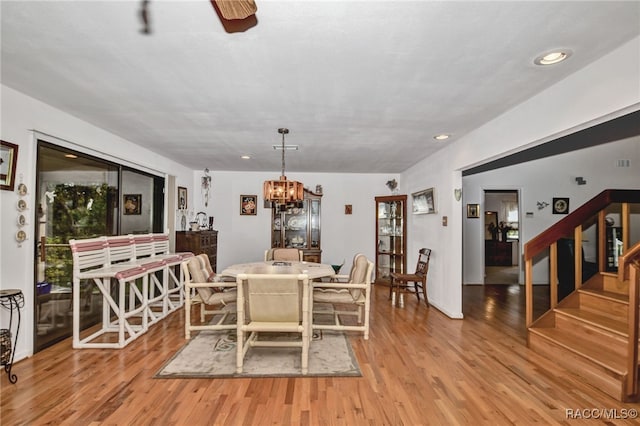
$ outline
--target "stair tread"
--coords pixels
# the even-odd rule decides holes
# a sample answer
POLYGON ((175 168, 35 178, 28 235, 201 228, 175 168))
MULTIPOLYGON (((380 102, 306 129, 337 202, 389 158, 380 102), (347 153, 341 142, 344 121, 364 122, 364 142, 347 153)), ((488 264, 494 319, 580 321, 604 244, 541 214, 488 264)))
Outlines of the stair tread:
POLYGON ((619 375, 626 375, 626 366, 624 357, 615 353, 605 346, 586 340, 580 336, 575 336, 570 332, 565 330, 554 328, 543 328, 531 327, 529 331, 552 341, 557 345, 567 349, 619 375))
POLYGON ((589 288, 581 288, 577 291, 584 293, 588 293, 600 297, 606 298, 610 300, 613 300, 628 304, 628 295, 613 292, 599 289, 589 288))
POLYGON ((578 308, 562 307, 556 307, 556 312, 576 318, 591 325, 598 326, 598 327, 615 333, 621 336, 628 336, 628 326, 626 322, 607 316, 598 314, 593 312, 578 308))

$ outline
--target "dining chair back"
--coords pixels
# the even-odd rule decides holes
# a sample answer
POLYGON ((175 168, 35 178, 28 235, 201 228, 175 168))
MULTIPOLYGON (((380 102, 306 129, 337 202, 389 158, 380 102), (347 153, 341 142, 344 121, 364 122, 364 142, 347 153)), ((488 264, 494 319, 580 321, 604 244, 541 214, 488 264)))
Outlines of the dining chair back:
POLYGON ((304 252, 302 250, 295 248, 273 248, 265 251, 265 261, 303 261, 304 252))
POLYGON ((394 304, 396 301, 396 294, 398 294, 397 300, 400 305, 404 305, 402 294, 407 293, 414 293, 420 302, 420 293, 423 294, 427 307, 429 307, 427 292, 427 278, 431 249, 425 248, 420 248, 415 272, 411 274, 391 273, 390 295, 389 296, 394 304))
POLYGON ((232 303, 236 301, 235 282, 218 281, 211 271, 207 254, 201 254, 183 262, 181 266, 185 284, 185 338, 189 340, 192 331, 235 329, 236 323, 226 323, 227 316, 234 312, 232 303), (194 325, 191 320, 192 307, 200 304, 200 325, 194 325), (214 315, 209 324, 205 322, 205 315, 214 315), (207 306, 213 306, 215 309, 207 309, 207 306))
POLYGON ((237 279, 237 340, 236 369, 237 373, 242 373, 245 355, 251 347, 301 347, 301 366, 302 374, 308 374, 308 357, 310 337, 310 297, 309 280, 307 274, 238 274, 237 279), (284 338, 275 340, 270 333, 265 339, 264 332, 275 333, 292 333, 301 335, 299 339, 292 340, 284 338), (263 338, 259 337, 263 332, 263 338))
POLYGON ((368 339, 371 296, 371 284, 374 265, 363 253, 355 254, 349 275, 334 275, 330 283, 322 282, 313 282, 313 314, 312 329, 350 331, 362 331, 365 339, 368 339), (357 325, 349 324, 342 321, 340 317, 346 315, 356 316, 357 325), (322 321, 322 317, 329 314, 333 315, 333 321, 329 324, 322 321), (357 309, 345 309, 348 305, 355 306, 357 309))

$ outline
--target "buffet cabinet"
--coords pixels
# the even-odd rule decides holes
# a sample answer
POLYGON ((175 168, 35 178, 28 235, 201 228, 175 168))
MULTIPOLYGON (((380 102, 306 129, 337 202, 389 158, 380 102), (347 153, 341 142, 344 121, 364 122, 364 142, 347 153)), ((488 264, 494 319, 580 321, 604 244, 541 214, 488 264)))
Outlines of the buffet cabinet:
POLYGON ((493 240, 485 240, 485 266, 513 266, 513 251, 512 242, 493 240))
POLYGON ((218 230, 201 230, 199 231, 177 231, 176 234, 175 248, 176 252, 191 252, 195 255, 204 253, 208 255, 213 271, 217 273, 217 242, 218 230))
POLYGON ((376 207, 376 274, 375 283, 379 284, 390 285, 390 273, 406 273, 406 217, 407 209, 406 207, 407 195, 397 195, 395 196, 385 196, 375 197, 376 207))
POLYGON ((271 234, 271 246, 274 248, 297 248, 303 250, 305 261, 312 262, 321 263, 321 194, 317 194, 305 189, 303 202, 295 207, 291 207, 281 211, 272 207, 271 234))

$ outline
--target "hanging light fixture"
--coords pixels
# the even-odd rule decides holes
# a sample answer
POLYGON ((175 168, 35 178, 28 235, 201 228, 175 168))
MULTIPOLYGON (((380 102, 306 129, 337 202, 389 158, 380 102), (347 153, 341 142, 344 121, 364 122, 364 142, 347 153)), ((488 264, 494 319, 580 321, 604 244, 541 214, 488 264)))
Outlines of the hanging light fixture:
POLYGON ((282 173, 279 180, 275 180, 265 181, 263 187, 263 193, 265 201, 270 202, 272 207, 281 210, 285 210, 290 207, 300 206, 304 198, 304 188, 301 182, 287 180, 285 173, 285 135, 289 133, 289 129, 285 128, 279 128, 278 133, 282 134, 282 173))

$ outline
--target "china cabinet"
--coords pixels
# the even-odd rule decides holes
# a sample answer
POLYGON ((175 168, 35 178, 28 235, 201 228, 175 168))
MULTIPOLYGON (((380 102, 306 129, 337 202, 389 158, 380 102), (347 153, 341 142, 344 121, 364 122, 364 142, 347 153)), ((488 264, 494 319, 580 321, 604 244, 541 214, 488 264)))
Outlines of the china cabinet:
POLYGON ((271 233, 271 247, 276 248, 280 247, 287 248, 297 248, 303 250, 305 261, 321 263, 321 194, 317 194, 305 189, 304 194, 304 201, 296 207, 292 207, 281 211, 276 209, 272 209, 271 233))
POLYGON ((407 209, 406 207, 407 195, 396 195, 394 196, 385 196, 375 197, 376 207, 376 274, 375 283, 380 284, 389 285, 390 281, 390 273, 406 273, 406 215, 407 209))

